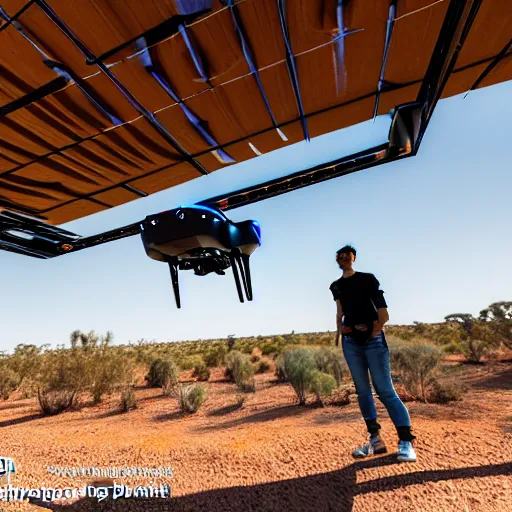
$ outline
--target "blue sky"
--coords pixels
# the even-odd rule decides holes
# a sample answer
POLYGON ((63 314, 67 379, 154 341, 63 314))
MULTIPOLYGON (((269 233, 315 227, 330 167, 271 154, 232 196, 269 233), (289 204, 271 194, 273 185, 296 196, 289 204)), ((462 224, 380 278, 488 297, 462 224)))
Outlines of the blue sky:
MULTIPOLYGON (((46 261, 0 252, 0 276, 2 287, 1 349, 11 351, 18 343, 69 345, 69 334, 75 329, 102 333, 112 330, 117 344, 141 339, 168 341, 265 334, 335 330, 335 305, 327 287, 341 274, 334 260, 335 251, 347 242, 359 249, 355 269, 376 274, 389 304, 390 324, 442 321, 446 314, 463 312, 475 314, 492 302, 512 299, 512 247, 510 223, 512 216, 512 172, 511 157, 512 81, 439 102, 417 157, 346 176, 228 212, 233 221, 256 219, 261 223, 263 243, 251 258, 255 301, 239 303, 231 270, 224 275, 195 276, 191 271, 180 273, 182 310, 176 309, 167 265, 148 259, 138 236, 46 261)), ((106 212, 67 224, 66 228, 85 236, 144 219, 146 215, 197 201, 259 181, 286 174, 360 150, 386 140, 389 118, 379 118, 376 123, 370 122, 289 147, 106 212)))

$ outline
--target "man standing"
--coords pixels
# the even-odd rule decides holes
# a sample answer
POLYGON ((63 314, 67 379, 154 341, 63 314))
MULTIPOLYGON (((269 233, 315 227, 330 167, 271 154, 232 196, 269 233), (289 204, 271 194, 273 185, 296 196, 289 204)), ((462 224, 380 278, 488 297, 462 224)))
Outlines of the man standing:
POLYGON ((340 337, 342 341, 342 349, 355 385, 360 409, 367 426, 370 437, 369 443, 357 448, 352 455, 357 458, 388 451, 380 433, 381 426, 377 421, 377 413, 369 378, 370 373, 375 390, 394 424, 399 438, 397 459, 402 462, 416 462, 416 455, 412 442, 416 437, 412 435, 409 412, 395 391, 391 376, 389 350, 382 327, 389 319, 386 302, 379 282, 373 274, 355 271, 352 267, 356 257, 356 250, 348 245, 337 251, 336 259, 343 272, 342 277, 331 284, 330 289, 337 304, 336 325, 337 323, 336 346, 340 346, 340 337))

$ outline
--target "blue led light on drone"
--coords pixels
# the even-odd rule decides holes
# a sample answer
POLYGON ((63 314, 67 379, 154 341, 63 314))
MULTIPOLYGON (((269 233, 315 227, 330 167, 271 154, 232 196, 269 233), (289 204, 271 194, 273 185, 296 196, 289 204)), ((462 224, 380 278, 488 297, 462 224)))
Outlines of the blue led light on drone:
POLYGON ((186 208, 202 210, 208 211, 214 214, 222 216, 225 220, 226 219, 228 218, 220 211, 207 206, 199 205, 189 205, 185 206, 181 206, 178 208, 186 208))
POLYGON ((255 230, 259 240, 261 243, 261 229, 260 224, 258 221, 252 220, 251 223, 255 230))

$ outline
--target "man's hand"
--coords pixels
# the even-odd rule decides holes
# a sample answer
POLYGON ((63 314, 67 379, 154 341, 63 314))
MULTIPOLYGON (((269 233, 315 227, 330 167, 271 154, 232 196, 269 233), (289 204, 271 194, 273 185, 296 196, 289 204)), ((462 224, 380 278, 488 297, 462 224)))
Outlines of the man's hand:
POLYGON ((375 320, 373 323, 372 337, 373 336, 377 336, 382 330, 383 325, 378 322, 380 321, 375 320))

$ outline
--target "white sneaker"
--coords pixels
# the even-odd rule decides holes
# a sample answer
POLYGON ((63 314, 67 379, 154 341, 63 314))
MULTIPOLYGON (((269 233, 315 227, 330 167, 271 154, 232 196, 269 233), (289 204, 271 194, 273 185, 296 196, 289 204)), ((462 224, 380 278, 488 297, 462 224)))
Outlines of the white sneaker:
POLYGON ((408 441, 399 441, 397 457, 398 461, 403 462, 415 462, 417 457, 416 458, 416 453, 413 447, 412 442, 408 441))
POLYGON ((356 448, 352 454, 354 458, 364 458, 376 454, 381 454, 387 452, 387 447, 382 439, 379 435, 373 438, 370 438, 370 442, 360 447, 356 448))

